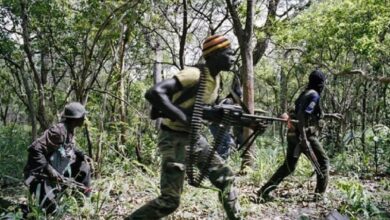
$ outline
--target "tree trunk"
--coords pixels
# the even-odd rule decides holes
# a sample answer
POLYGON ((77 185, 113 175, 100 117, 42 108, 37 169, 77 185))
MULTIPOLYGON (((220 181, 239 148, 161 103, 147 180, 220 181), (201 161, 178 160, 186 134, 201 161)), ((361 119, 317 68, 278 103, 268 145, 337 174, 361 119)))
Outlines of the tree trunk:
MULTIPOLYGON (((163 52, 161 48, 160 42, 159 38, 156 43, 155 50, 155 61, 153 67, 153 76, 154 84, 156 84, 162 81, 162 65, 161 63, 163 59, 163 52)), ((161 118, 157 118, 155 122, 155 127, 158 131, 160 128, 161 122, 161 118)))
POLYGON ((34 81, 37 87, 38 95, 38 113, 40 114, 36 114, 36 116, 41 126, 41 129, 44 130, 48 128, 50 123, 48 122, 46 117, 45 98, 44 86, 42 85, 42 81, 35 66, 33 55, 30 45, 30 35, 28 26, 29 24, 27 7, 28 9, 28 4, 26 0, 22 0, 20 3, 21 9, 22 26, 23 48, 26 54, 28 61, 30 67, 34 77, 34 81))
MULTIPOLYGON (((6 126, 7 124, 7 118, 10 105, 10 102, 8 101, 9 102, 5 103, 0 102, 0 114, 1 120, 3 124, 3 126, 6 126)), ((8 93, 7 96, 6 100, 12 100, 9 98, 11 97, 11 93, 8 93)))
MULTIPOLYGON (((242 53, 243 59, 243 68, 242 66, 243 74, 243 100, 250 113, 253 114, 254 110, 254 82, 253 63, 252 50, 249 43, 244 47, 240 47, 244 52, 242 53)), ((247 166, 251 167, 253 164, 253 155, 256 144, 251 145, 243 156, 243 160, 242 162, 241 169, 243 169, 247 166)), ((248 138, 252 134, 252 130, 248 128, 244 128, 244 138, 248 138)))
MULTIPOLYGON (((286 71, 283 67, 281 70, 280 87, 280 112, 281 114, 287 112, 287 91, 288 93, 287 76, 286 71)), ((279 133, 282 145, 284 145, 285 135, 285 126, 282 124, 281 123, 279 133)))
POLYGON ((361 137, 362 147, 363 155, 366 151, 365 140, 366 122, 367 100, 367 90, 368 84, 366 81, 364 84, 363 96, 362 105, 362 115, 361 119, 362 127, 362 135, 361 137))
MULTIPOLYGON (((241 23, 240 18, 238 14, 236 6, 230 0, 226 0, 229 12, 232 17, 233 24, 233 28, 238 40, 240 48, 240 54, 242 58, 242 65, 241 70, 243 82, 243 101, 250 113, 254 113, 254 91, 253 84, 254 86, 253 59, 253 48, 252 41, 253 31, 254 11, 255 1, 251 0, 247 0, 246 21, 244 29, 241 23)), ((248 149, 243 156, 241 167, 242 172, 246 167, 251 167, 253 163, 253 150, 254 148, 253 145, 248 147, 248 149)), ((248 128, 244 128, 244 139, 248 138, 253 131, 248 128)))
POLYGON ((30 87, 29 80, 25 74, 21 73, 20 72, 21 79, 22 77, 22 82, 26 93, 27 99, 27 105, 29 118, 31 125, 31 137, 32 141, 36 139, 37 135, 37 128, 36 115, 37 115, 33 101, 34 97, 33 98, 33 93, 30 87))
MULTIPOLYGON (((125 100, 125 77, 126 77, 124 69, 124 59, 126 44, 128 40, 129 36, 129 29, 127 25, 123 23, 122 28, 122 35, 120 43, 119 52, 119 56, 118 69, 120 76, 120 89, 119 87, 120 96, 121 100, 125 100)), ((120 103, 120 113, 121 129, 120 140, 120 144, 125 144, 126 140, 127 123, 126 122, 126 103, 122 101, 120 103)))
POLYGON ((184 53, 185 45, 188 29, 188 23, 187 6, 187 0, 183 0, 183 28, 182 33, 180 37, 180 41, 179 56, 180 68, 183 69, 185 64, 184 61, 184 53))

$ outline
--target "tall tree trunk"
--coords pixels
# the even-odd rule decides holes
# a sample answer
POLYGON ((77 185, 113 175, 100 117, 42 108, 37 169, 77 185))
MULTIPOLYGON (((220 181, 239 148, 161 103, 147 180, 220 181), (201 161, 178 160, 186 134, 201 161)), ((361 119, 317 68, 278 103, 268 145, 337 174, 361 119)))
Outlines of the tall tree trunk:
MULTIPOLYGON (((255 0, 247 0, 246 21, 244 29, 241 23, 240 18, 236 9, 236 5, 233 4, 231 0, 226 0, 227 6, 233 21, 233 28, 238 40, 240 48, 240 54, 242 58, 242 65, 241 72, 242 70, 243 88, 243 99, 244 103, 247 107, 250 113, 254 113, 254 91, 253 84, 254 86, 253 57, 253 47, 252 42, 253 30, 254 12, 255 0)), ((252 166, 253 162, 253 152, 254 148, 252 144, 243 156, 243 162, 242 160, 241 170, 248 166, 248 167, 252 166)), ((248 128, 244 128, 244 138, 248 138, 253 131, 248 128)))
POLYGON ((361 138, 363 154, 366 152, 365 136, 367 117, 366 113, 367 109, 367 90, 368 84, 366 81, 364 84, 363 94, 362 107, 362 115, 361 119, 362 127, 362 134, 361 138))
POLYGON ((189 27, 187 27, 188 25, 187 4, 187 0, 183 0, 183 28, 182 33, 180 37, 180 41, 179 56, 180 68, 183 69, 185 64, 184 61, 184 52, 187 33, 189 27))
MULTIPOLYGON (((119 60, 118 65, 119 69, 118 69, 120 76, 120 84, 119 88, 120 96, 121 100, 125 100, 125 79, 126 77, 124 69, 124 62, 125 50, 126 46, 129 36, 129 29, 127 25, 123 23, 122 28, 122 35, 120 43, 119 52, 119 60)), ((120 140, 120 144, 124 144, 126 141, 126 133, 127 129, 126 116, 126 103, 122 101, 120 103, 120 113, 121 129, 120 140)))
MULTIPOLYGON (((281 70, 280 87, 280 113, 284 113, 287 112, 287 94, 288 90, 287 79, 286 69, 282 68, 281 70)), ((285 129, 285 125, 284 127, 281 123, 279 133, 281 141, 282 141, 282 145, 284 145, 285 129)))
POLYGON ((48 128, 50 123, 47 120, 46 116, 45 97, 44 87, 42 83, 42 80, 35 66, 33 58, 33 53, 30 46, 30 36, 29 29, 28 12, 27 10, 28 6, 28 2, 25 0, 21 0, 20 3, 21 8, 22 28, 23 48, 26 54, 28 61, 30 67, 34 77, 34 81, 37 87, 38 95, 38 110, 39 114, 35 114, 41 126, 41 129, 44 130, 48 128))
POLYGON ((385 121, 388 122, 389 116, 388 112, 389 113, 387 106, 387 94, 388 84, 387 84, 385 85, 384 86, 382 95, 383 99, 384 114, 385 112, 384 117, 385 121))
MULTIPOLYGON (((252 115, 254 112, 254 81, 253 64, 252 49, 250 49, 250 44, 248 43, 245 48, 244 51, 243 65, 243 89, 244 93, 243 96, 243 100, 249 111, 252 115)), ((254 150, 256 145, 254 144, 252 145, 251 145, 243 156, 243 160, 242 162, 241 169, 243 169, 247 166, 251 167, 253 164, 253 158, 254 150)), ((252 130, 248 128, 244 128, 244 138, 248 138, 251 134, 253 132, 252 130)))
MULTIPOLYGON (((0 102, 0 114, 1 120, 3 124, 3 126, 6 126, 7 124, 7 118, 10 104, 9 101, 7 102, 9 103, 4 103, 0 102)), ((6 100, 12 100, 9 98, 11 97, 11 93, 7 93, 7 97, 6 100)))
MULTIPOLYGON (((155 59, 153 67, 153 78, 154 84, 156 84, 162 81, 162 65, 161 63, 163 59, 163 51, 162 51, 159 38, 157 38, 157 40, 155 48, 155 59)), ((158 131, 160 128, 161 122, 161 118, 158 118, 155 122, 155 126, 158 131)))
POLYGON ((33 92, 30 87, 29 80, 25 74, 21 73, 20 74, 21 79, 22 77, 22 82, 26 93, 27 99, 27 105, 29 118, 31 125, 31 139, 34 140, 36 139, 37 135, 37 126, 36 115, 37 115, 33 101, 34 97, 33 96, 33 92))

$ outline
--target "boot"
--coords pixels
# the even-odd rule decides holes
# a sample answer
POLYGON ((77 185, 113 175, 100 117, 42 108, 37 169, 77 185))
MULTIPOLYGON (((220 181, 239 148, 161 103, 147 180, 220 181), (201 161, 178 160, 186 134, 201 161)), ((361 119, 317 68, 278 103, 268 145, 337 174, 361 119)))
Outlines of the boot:
POLYGON ((240 207, 236 190, 234 188, 230 188, 232 189, 228 192, 222 192, 219 194, 219 198, 222 203, 229 220, 240 220, 242 219, 240 215, 240 207))

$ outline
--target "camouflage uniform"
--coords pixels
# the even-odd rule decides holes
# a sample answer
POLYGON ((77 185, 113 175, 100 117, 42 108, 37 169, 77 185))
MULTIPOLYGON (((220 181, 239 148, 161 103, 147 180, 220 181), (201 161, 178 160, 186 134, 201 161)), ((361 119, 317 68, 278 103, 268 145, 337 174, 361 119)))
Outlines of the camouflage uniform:
MULTIPOLYGON (((317 193, 324 193, 328 184, 329 168, 329 160, 317 137, 318 135, 318 124, 320 112, 319 101, 319 94, 313 90, 306 91, 297 99, 296 104, 295 113, 291 115, 292 119, 296 117, 293 115, 298 113, 296 112, 305 110, 310 115, 306 126, 306 134, 314 153, 316 156, 322 172, 323 178, 317 175, 317 185, 315 191, 317 193)), ((281 181, 295 170, 298 160, 301 154, 301 147, 299 146, 300 140, 300 135, 298 129, 293 126, 288 129, 287 143, 288 142, 287 154, 284 162, 265 185, 258 192, 259 196, 264 197, 268 196, 269 193, 277 187, 281 181)))
POLYGON ((51 127, 45 131, 43 135, 33 142, 28 149, 28 159, 24 171, 26 183, 28 185, 30 193, 35 196, 38 197, 40 206, 46 210, 46 212, 51 213, 55 211, 57 207, 58 193, 64 189, 55 180, 51 180, 48 176, 47 169, 52 167, 61 174, 67 177, 71 177, 88 187, 90 186, 90 180, 91 176, 90 167, 88 163, 84 161, 84 157, 83 153, 75 148, 73 132, 69 131, 64 123, 62 122, 51 127))
MULTIPOLYGON (((175 211, 179 207, 181 194, 183 190, 183 186, 185 173, 185 160, 186 150, 189 146, 190 140, 189 127, 184 125, 177 121, 173 121, 169 119, 164 119, 160 133, 158 147, 162 156, 161 167, 162 165, 160 183, 161 195, 157 198, 149 202, 134 212, 125 219, 148 220, 159 219, 164 217, 175 211)), ((233 187, 234 174, 229 167, 225 165, 223 159, 214 154, 214 160, 210 167, 209 178, 212 184, 220 190, 219 197, 227 214, 229 219, 239 219, 239 210, 236 191, 233 187)), ((188 68, 175 76, 181 83, 184 89, 195 85, 199 78, 200 71, 196 68, 188 68)), ((206 98, 205 103, 214 103, 216 98, 219 84, 219 78, 214 79, 209 75, 207 75, 208 85, 206 91, 206 98)), ((201 137, 197 146, 196 153, 202 155, 208 152, 209 145, 204 137, 201 137)), ((189 108, 193 106, 194 97, 190 97, 178 105, 183 108, 189 108)), ((173 102, 181 95, 173 95, 173 102)), ((204 161, 198 161, 197 167, 200 167, 204 161)))

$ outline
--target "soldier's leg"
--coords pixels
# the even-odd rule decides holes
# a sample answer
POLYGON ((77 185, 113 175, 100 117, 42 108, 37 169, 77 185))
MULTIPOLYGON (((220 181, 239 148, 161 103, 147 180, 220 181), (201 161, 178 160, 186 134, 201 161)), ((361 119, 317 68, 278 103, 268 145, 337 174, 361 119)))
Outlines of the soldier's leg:
POLYGON ((329 159, 326 153, 318 139, 313 135, 308 138, 309 141, 312 147, 313 151, 317 158, 323 176, 322 178, 317 173, 317 185, 315 191, 317 193, 324 193, 326 189, 328 184, 329 174, 329 159))
MULTIPOLYGON (((236 219, 240 219, 240 208, 238 200, 238 195, 236 190, 233 185, 234 181, 234 175, 232 171, 228 166, 224 164, 224 160, 217 154, 215 154, 209 167, 209 179, 214 186, 220 190, 218 195, 219 199, 222 203, 225 211, 228 217, 228 219, 232 220, 236 219)), ((200 143, 201 150, 202 156, 199 158, 205 158, 203 157, 209 153, 207 153, 210 146, 209 146, 206 140, 202 136, 200 143)), ((205 159, 201 159, 198 163, 198 167, 203 167, 205 159)))
MULTIPOLYGON (((71 177, 75 179, 78 182, 83 184, 84 186, 89 187, 90 187, 91 183, 91 169, 89 164, 85 161, 80 158, 77 158, 76 162, 71 165, 71 177)), ((89 192, 84 192, 85 196, 89 197, 90 196, 90 192, 88 191, 89 192)))
MULTIPOLYGON (((229 156, 232 149, 233 150, 232 148, 234 148, 235 142, 229 131, 225 131, 223 134, 223 136, 221 144, 217 150, 216 150, 219 155, 224 159, 226 160, 229 156)), ((210 131, 212 134, 215 139, 218 135, 219 127, 217 123, 214 123, 209 126, 210 131)))
POLYGON ((273 191, 280 183, 283 179, 289 175, 295 170, 300 154, 300 153, 295 152, 297 147, 297 145, 299 142, 298 137, 294 134, 290 134, 287 139, 288 144, 286 157, 283 163, 268 181, 265 185, 263 185, 257 193, 259 197, 267 197, 271 191, 273 191))
POLYGON ((41 208, 48 214, 53 213, 57 210, 58 206, 57 199, 58 201, 58 193, 60 192, 60 188, 54 184, 47 180, 41 179, 43 180, 38 180, 34 181, 30 184, 29 189, 30 193, 37 202, 37 205, 41 208))
POLYGON ((159 147, 162 157, 162 164, 160 184, 161 186, 161 195, 157 198, 149 202, 134 212, 128 217, 125 219, 144 220, 148 220, 159 219, 168 215, 176 210, 179 206, 180 202, 180 198, 183 188, 185 169, 185 147, 184 143, 188 142, 188 135, 169 131, 162 131, 159 138, 159 147))

